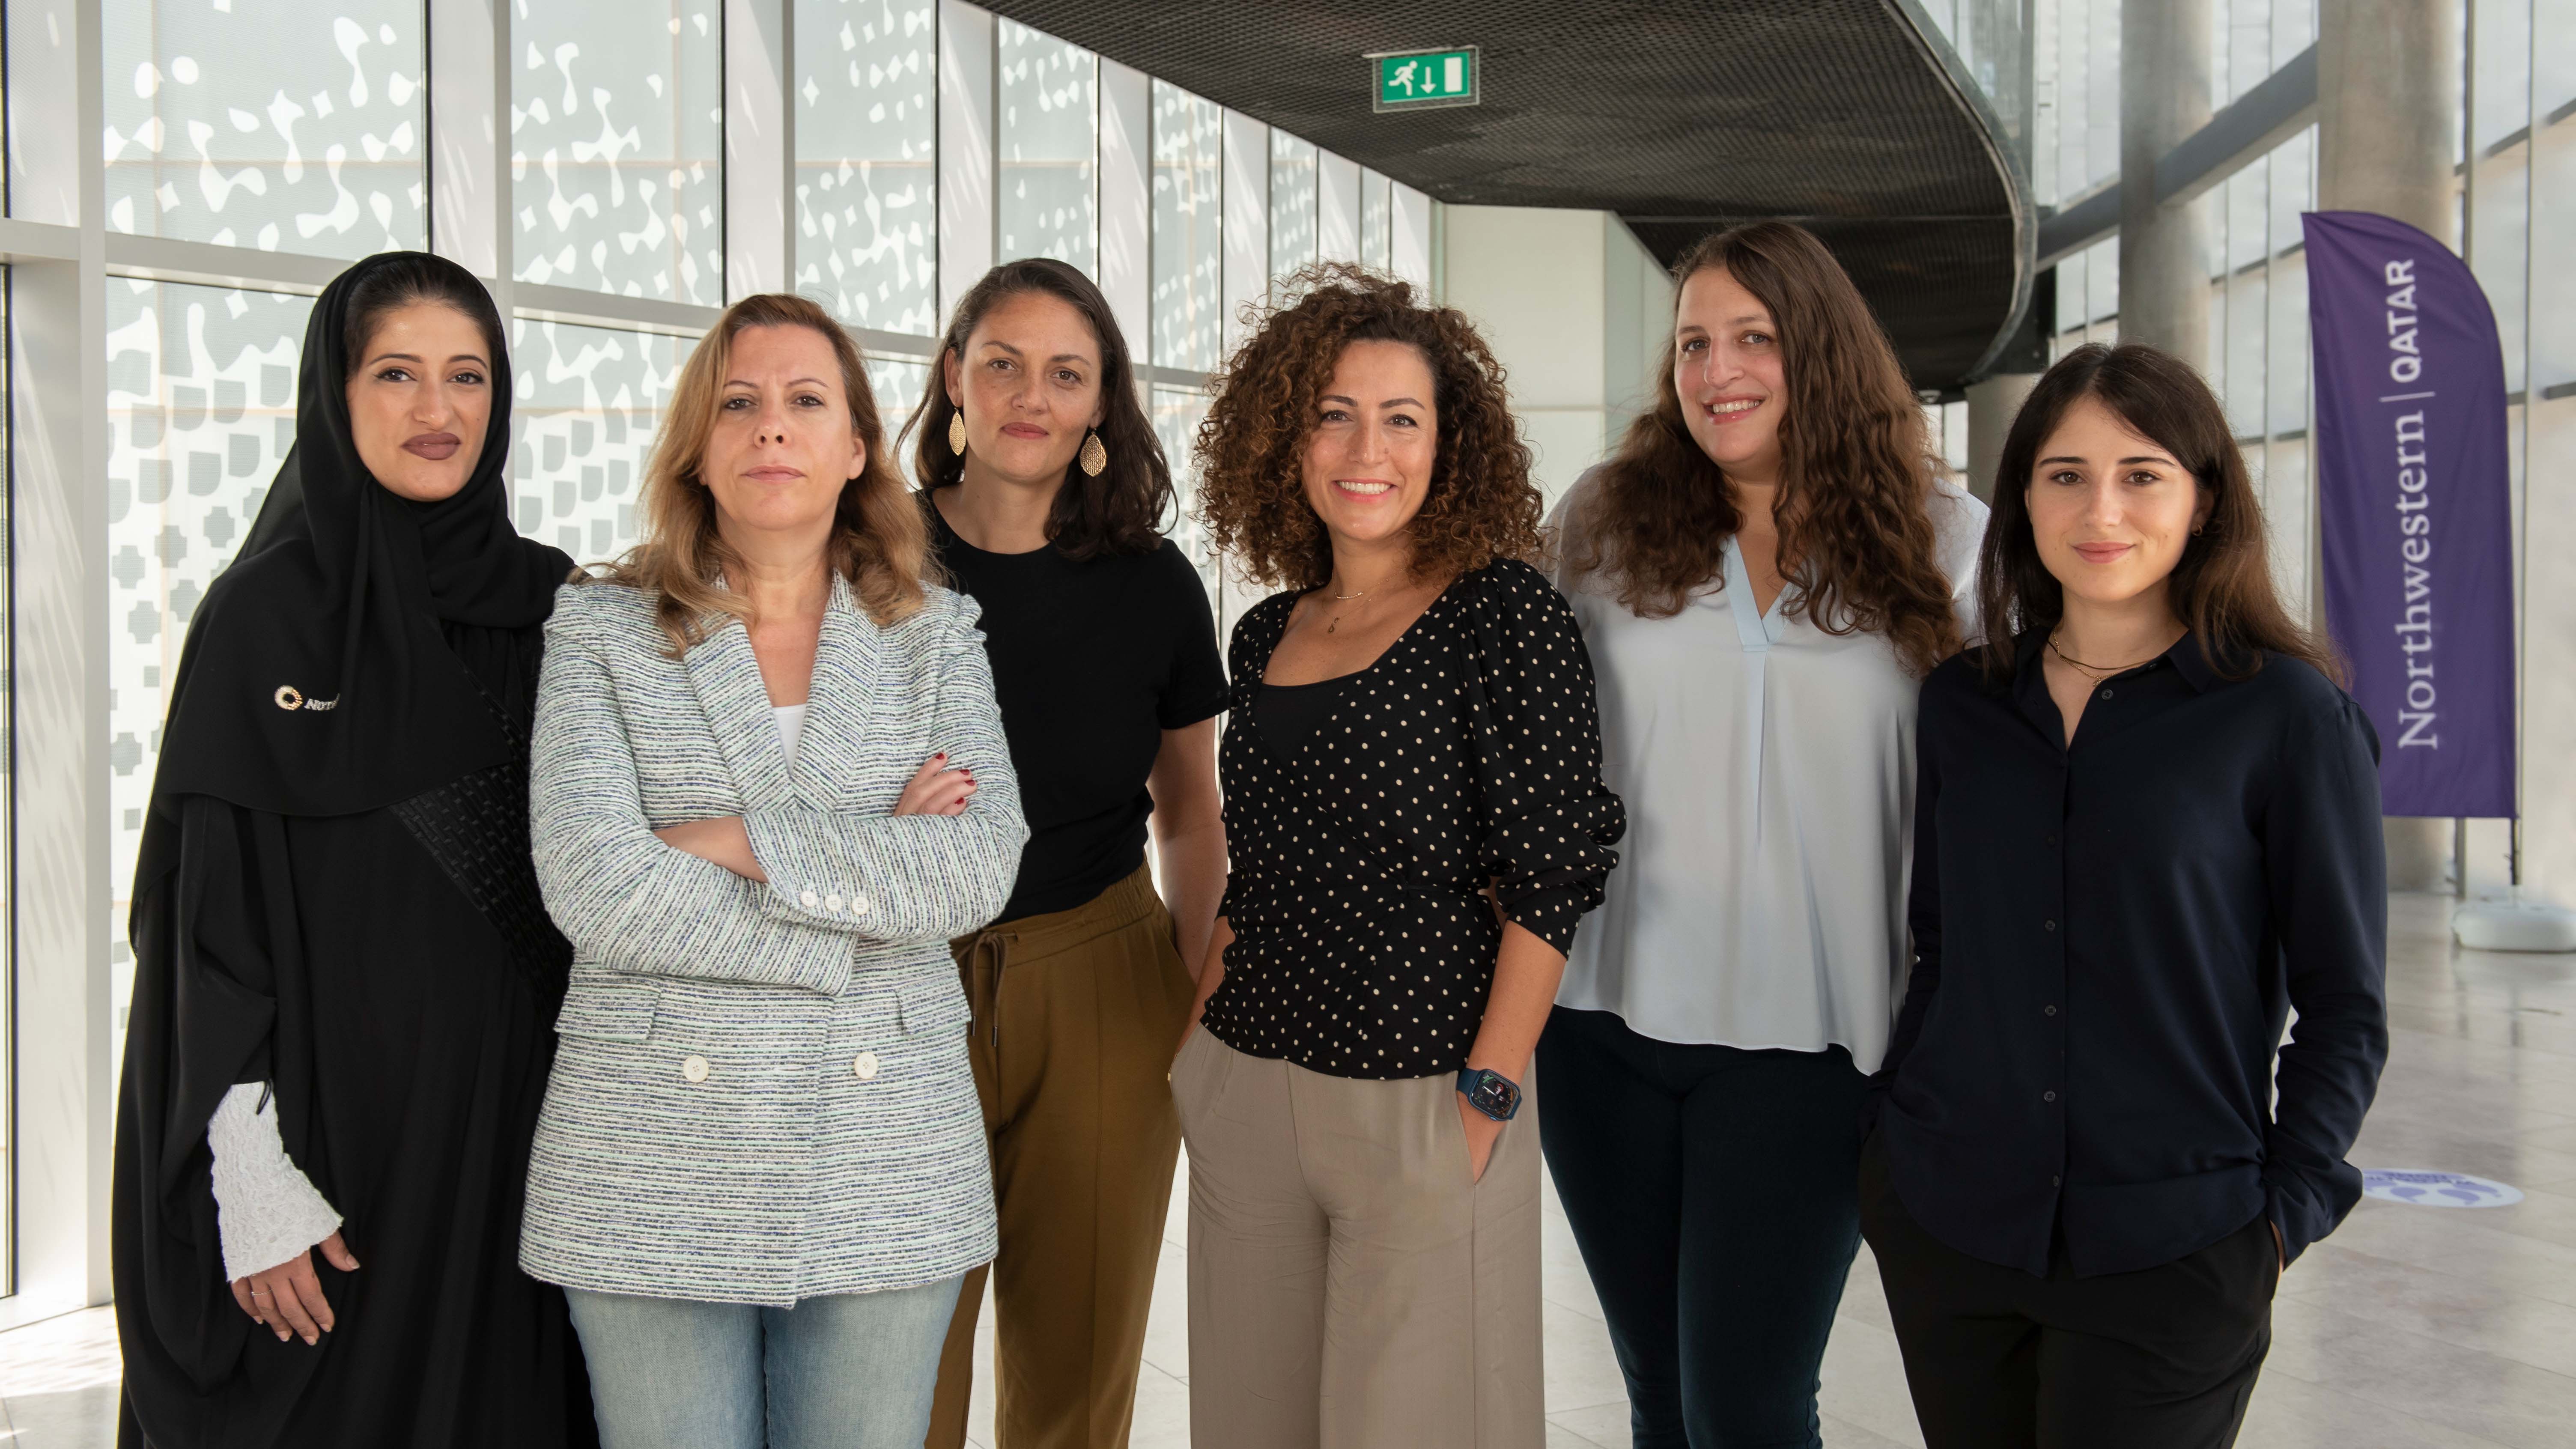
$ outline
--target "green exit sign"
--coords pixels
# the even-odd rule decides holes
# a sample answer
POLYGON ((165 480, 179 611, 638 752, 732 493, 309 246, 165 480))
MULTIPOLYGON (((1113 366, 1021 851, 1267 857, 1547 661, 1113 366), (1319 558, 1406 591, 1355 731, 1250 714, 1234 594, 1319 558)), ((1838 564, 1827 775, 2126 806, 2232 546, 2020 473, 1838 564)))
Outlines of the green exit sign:
POLYGON ((1481 100, 1480 48, 1470 46, 1447 49, 1378 53, 1366 57, 1375 67, 1374 109, 1379 112, 1473 105, 1481 100))

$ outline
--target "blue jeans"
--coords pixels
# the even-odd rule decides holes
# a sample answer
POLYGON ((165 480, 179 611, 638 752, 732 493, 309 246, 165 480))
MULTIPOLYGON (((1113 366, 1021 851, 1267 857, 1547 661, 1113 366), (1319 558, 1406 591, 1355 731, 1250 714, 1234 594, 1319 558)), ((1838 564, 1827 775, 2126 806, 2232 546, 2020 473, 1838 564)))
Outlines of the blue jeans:
POLYGON ((943 1339, 956 1304, 961 1279, 954 1277, 914 1288, 816 1297, 778 1308, 567 1290, 572 1319, 587 1359, 602 1449, 920 1449, 927 1428, 943 1339))

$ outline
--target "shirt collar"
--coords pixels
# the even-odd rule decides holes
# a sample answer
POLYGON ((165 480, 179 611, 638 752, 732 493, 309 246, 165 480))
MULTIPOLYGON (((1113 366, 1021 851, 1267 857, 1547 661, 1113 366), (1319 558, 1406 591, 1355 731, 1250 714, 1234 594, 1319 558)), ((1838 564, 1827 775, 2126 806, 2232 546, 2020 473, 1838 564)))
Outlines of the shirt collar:
MULTIPOLYGON (((2018 710, 2047 736, 2064 745, 2062 717, 2048 691, 2039 656, 2046 646, 2049 629, 2028 629, 2016 638, 2014 646, 2015 661, 2011 692, 2018 710)), ((2167 662, 2196 694, 2205 693, 2227 682, 2200 635, 2189 631, 2146 669, 2167 662)))
MULTIPOLYGON (((2227 682, 2229 677, 2221 672, 2220 664, 2199 633, 2187 631, 2157 662, 2170 663, 2196 692, 2204 693, 2227 682)), ((2049 630, 2031 629, 2019 634, 2014 643, 2014 677, 2017 684, 2029 684, 2044 689, 2044 676, 2035 666, 2048 638, 2049 630)))

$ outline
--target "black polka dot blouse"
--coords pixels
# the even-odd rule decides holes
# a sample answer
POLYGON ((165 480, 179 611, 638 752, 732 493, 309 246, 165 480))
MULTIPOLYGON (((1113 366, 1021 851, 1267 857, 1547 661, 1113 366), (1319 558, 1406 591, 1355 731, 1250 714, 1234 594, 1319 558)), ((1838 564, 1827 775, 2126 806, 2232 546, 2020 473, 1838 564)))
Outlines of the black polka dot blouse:
POLYGON ((1280 748, 1262 739, 1252 704, 1297 595, 1275 594, 1238 621, 1230 646, 1232 706, 1220 756, 1231 872, 1222 910, 1236 934, 1203 1024, 1235 1050, 1346 1078, 1397 1079, 1452 1074, 1462 1068, 1484 1013, 1502 930, 1482 890, 1491 883, 1506 916, 1564 953, 1582 915, 1598 905, 1626 823, 1621 801, 1604 786, 1593 671, 1568 605, 1533 567, 1507 560, 1456 580, 1370 668, 1348 679, 1329 719, 1299 746, 1280 748))

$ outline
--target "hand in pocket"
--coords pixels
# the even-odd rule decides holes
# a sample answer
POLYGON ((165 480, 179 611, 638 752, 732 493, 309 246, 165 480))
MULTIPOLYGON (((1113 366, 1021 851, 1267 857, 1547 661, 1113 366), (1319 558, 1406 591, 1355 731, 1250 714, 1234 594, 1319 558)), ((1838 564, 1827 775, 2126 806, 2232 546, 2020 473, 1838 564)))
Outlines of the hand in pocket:
POLYGON ((1456 1103, 1465 1137, 1471 1181, 1479 1184, 1489 1165, 1500 1136, 1508 1124, 1490 1118, 1470 1105, 1463 1094, 1456 1094, 1456 1103))

